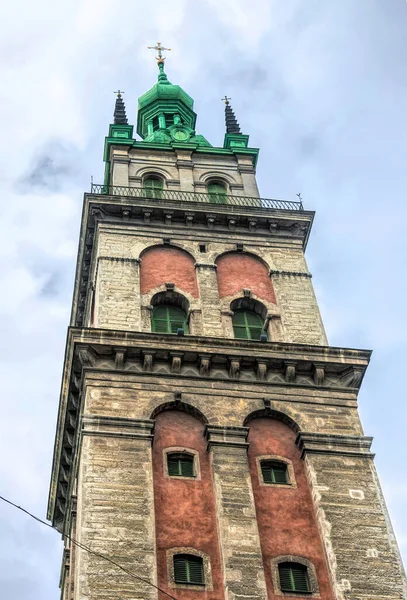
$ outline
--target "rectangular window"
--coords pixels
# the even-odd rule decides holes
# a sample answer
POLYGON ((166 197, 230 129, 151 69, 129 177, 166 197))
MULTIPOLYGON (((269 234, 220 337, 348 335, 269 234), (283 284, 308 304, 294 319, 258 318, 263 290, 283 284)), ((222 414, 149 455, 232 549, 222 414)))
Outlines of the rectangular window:
POLYGON ((189 454, 168 454, 167 457, 168 472, 169 476, 195 477, 194 468, 194 457, 189 454))
POLYGON ((174 578, 176 583, 192 584, 197 585, 204 585, 204 577, 203 560, 201 557, 190 555, 174 555, 174 578))
POLYGON ((261 461, 261 469, 264 483, 269 484, 289 484, 287 464, 282 462, 274 461, 261 461))

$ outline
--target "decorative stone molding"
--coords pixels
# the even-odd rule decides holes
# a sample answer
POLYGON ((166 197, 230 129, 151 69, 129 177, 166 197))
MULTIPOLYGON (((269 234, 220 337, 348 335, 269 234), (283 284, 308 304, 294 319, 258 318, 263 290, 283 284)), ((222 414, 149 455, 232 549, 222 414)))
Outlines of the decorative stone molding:
POLYGON ((184 355, 184 353, 178 352, 180 353, 174 352, 176 353, 170 353, 171 359, 171 372, 174 373, 180 373, 182 364, 182 359, 184 355))
POLYGON ((108 437, 130 438, 143 439, 149 441, 153 440, 154 421, 147 419, 131 419, 120 417, 101 416, 87 415, 83 415, 82 420, 82 435, 90 435, 108 437))
POLYGON ((279 564, 289 562, 297 563, 307 567, 307 571, 310 587, 310 593, 306 594, 306 597, 318 598, 320 597, 318 581, 314 565, 307 559, 303 557, 292 555, 283 555, 270 560, 271 574, 274 594, 277 596, 297 597, 303 597, 303 594, 295 594, 295 592, 284 592, 281 590, 279 574, 279 564))
POLYGON ((268 274, 272 277, 281 276, 292 276, 297 277, 312 278, 312 274, 308 272, 283 271, 277 270, 270 270, 268 274))
POLYGON ((143 358, 143 371, 146 371, 151 372, 153 368, 153 363, 156 352, 151 352, 145 351, 147 352, 142 352, 143 358))
POLYGON ((209 591, 213 591, 213 586, 210 561, 210 557, 200 550, 190 547, 179 547, 166 550, 167 574, 169 587, 176 589, 198 590, 204 592, 209 591), (201 557, 203 561, 204 577, 204 585, 185 584, 177 583, 175 582, 174 567, 174 556, 180 554, 186 554, 201 557))
POLYGON ((124 257, 104 256, 99 256, 98 258, 98 262, 103 261, 101 260, 106 260, 114 262, 131 263, 135 264, 139 264, 141 263, 141 259, 137 258, 124 257))
POLYGON ((295 382, 296 376, 296 369, 297 361, 286 360, 285 362, 284 360, 285 368, 285 380, 287 383, 291 383, 295 382))
POLYGON ((124 369, 125 364, 126 348, 122 348, 118 347, 114 349, 115 351, 115 365, 116 369, 120 370, 124 369))
POLYGON ((325 373, 324 364, 322 363, 313 363, 314 371, 314 383, 319 386, 323 385, 324 381, 325 373))
POLYGON ((210 365, 211 361, 210 358, 205 355, 200 355, 199 371, 201 376, 208 376, 210 371, 210 365))
POLYGON ((240 374, 240 358, 236 358, 232 357, 230 359, 229 374, 232 379, 238 379, 240 374))
MULTIPOLYGON (((57 443, 54 462, 48 516, 55 526, 62 531, 67 512, 67 503, 72 492, 73 481, 71 469, 81 407, 82 390, 87 371, 104 373, 108 371, 125 376, 147 376, 154 371, 155 361, 162 377, 190 378, 192 369, 196 377, 205 377, 213 383, 220 380, 223 386, 232 385, 237 394, 237 386, 249 384, 253 392, 257 390, 261 396, 267 392, 264 386, 286 386, 313 389, 338 390, 343 394, 349 391, 349 399, 355 399, 358 389, 348 384, 360 384, 361 376, 369 363, 370 351, 308 345, 273 342, 264 343, 252 341, 187 335, 180 338, 174 335, 101 329, 77 329, 69 328, 57 431, 57 443), (313 370, 315 364, 324 369, 324 381, 320 383, 313 370), (355 371, 360 375, 350 379, 348 374, 355 371), (287 356, 294 357, 295 361, 287 361, 287 356)), ((370 458, 370 438, 358 436, 327 435, 303 432, 298 435, 297 444, 302 454, 323 453, 365 457, 370 458)), ((231 441, 231 436, 224 431, 236 433, 236 429, 228 430, 221 428, 224 439, 231 441)), ((219 440, 219 429, 212 440, 219 440)))
POLYGON ((195 269, 203 268, 215 270, 216 272, 217 266, 217 265, 213 263, 196 262, 195 265, 195 269))
POLYGON ((259 361, 258 359, 257 364, 257 373, 256 373, 258 381, 266 381, 267 377, 268 367, 268 365, 266 361, 259 361))
POLYGON ((249 428, 245 427, 227 427, 211 425, 207 425, 205 429, 205 436, 208 442, 208 450, 215 446, 235 447, 242 448, 248 448, 249 444, 247 440, 249 428))
POLYGON ((300 451, 302 459, 307 454, 332 454, 344 456, 356 456, 366 458, 373 458, 374 454, 370 452, 371 445, 373 438, 365 436, 355 436, 330 434, 299 432, 296 439, 296 444, 300 451))

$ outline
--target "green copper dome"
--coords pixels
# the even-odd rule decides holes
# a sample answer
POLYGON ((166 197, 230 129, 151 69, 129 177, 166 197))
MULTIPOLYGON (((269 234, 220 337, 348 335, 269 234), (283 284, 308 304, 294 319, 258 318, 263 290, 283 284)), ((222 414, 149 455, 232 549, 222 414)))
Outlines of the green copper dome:
POLYGON ((158 64, 159 69, 158 82, 138 99, 137 133, 147 141, 157 141, 155 133, 161 130, 160 137, 162 138, 162 130, 168 129, 175 124, 189 129, 193 131, 195 130, 196 115, 193 110, 193 100, 180 86, 170 83, 164 71, 164 66, 162 62, 158 64))

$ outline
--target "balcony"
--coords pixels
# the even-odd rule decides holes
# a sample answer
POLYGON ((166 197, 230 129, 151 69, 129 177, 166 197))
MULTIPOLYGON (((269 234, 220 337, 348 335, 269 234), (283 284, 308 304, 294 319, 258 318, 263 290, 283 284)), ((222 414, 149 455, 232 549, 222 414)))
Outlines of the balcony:
POLYGON ((137 187, 111 186, 91 183, 91 193, 112 196, 117 196, 133 198, 150 199, 159 202, 167 200, 171 201, 201 203, 202 204, 212 204, 237 206, 249 208, 274 209, 296 211, 304 211, 302 202, 298 201, 290 201, 241 196, 180 191, 181 190, 148 190, 137 187))

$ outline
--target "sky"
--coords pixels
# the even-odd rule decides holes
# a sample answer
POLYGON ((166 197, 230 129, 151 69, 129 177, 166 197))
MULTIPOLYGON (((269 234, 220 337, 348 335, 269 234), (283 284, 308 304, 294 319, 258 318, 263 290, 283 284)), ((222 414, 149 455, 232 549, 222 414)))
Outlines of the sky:
MULTIPOLYGON (((0 112, 2 136, 0 164, 0 254, 3 290, 0 296, 0 375, 2 386, 2 430, 0 438, 0 493, 45 518, 66 333, 69 318, 83 193, 89 190, 90 178, 103 182, 103 143, 114 108, 114 90, 123 88, 129 122, 136 123, 137 98, 157 80, 154 53, 146 48, 158 40, 172 49, 165 64, 170 81, 181 85, 194 98, 199 131, 215 146, 223 143, 224 117, 221 99, 227 93, 244 133, 250 134, 250 145, 261 149, 257 172, 261 197, 293 200, 300 191, 306 208, 317 214, 306 254, 330 344, 375 350, 358 400, 365 433, 373 436, 377 468, 402 554, 407 561, 407 471, 404 448, 407 408, 403 392, 406 327, 406 165, 407 47, 405 40, 407 9, 406 0, 189 0, 119 0, 71 0, 67 2, 16 0, 3 8, 0 48, 0 112)), ((59 535, 0 502, 0 587, 3 597, 18 600, 57 600, 62 545, 59 535)))

